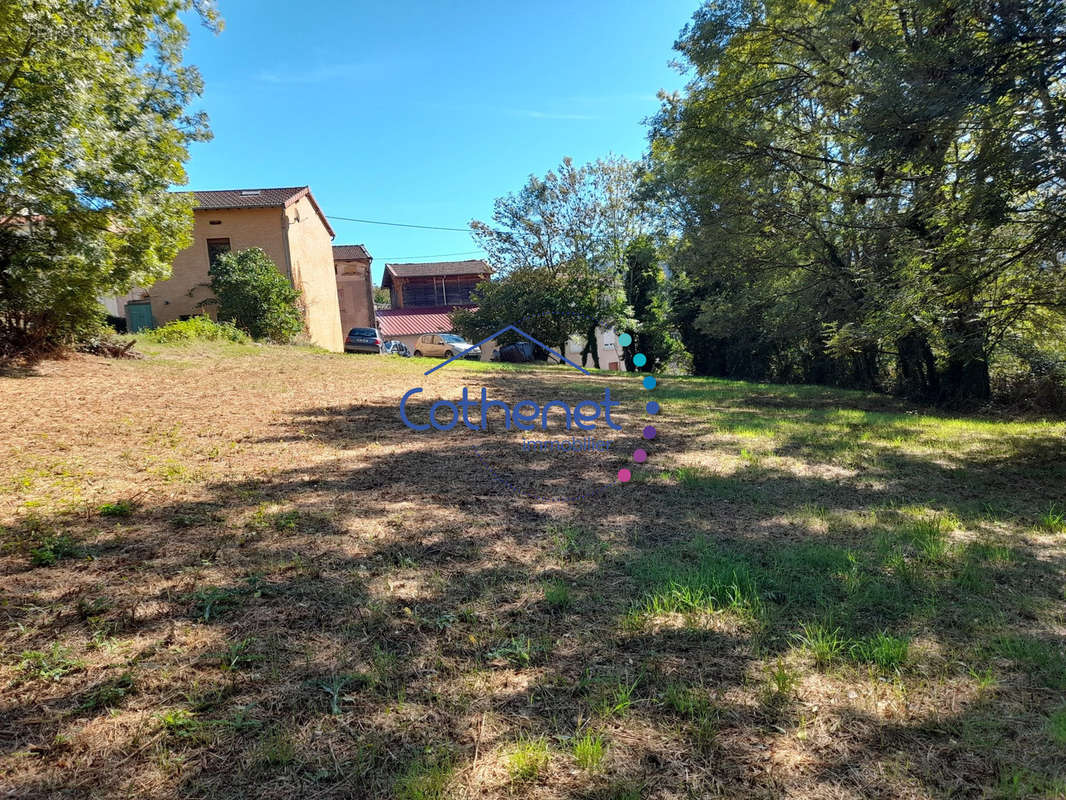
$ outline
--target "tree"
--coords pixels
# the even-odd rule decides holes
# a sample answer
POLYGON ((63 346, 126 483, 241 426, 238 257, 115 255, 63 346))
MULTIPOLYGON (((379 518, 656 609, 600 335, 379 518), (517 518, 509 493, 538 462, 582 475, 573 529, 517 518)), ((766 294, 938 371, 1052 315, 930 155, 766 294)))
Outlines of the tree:
MULTIPOLYGON (((556 275, 543 267, 518 267, 499 279, 480 283, 471 298, 478 304, 476 310, 459 308, 451 313, 452 326, 471 341, 479 341, 512 324, 562 354, 569 337, 587 329, 589 320, 594 318, 597 310, 595 289, 584 276, 556 275)), ((518 339, 517 335, 509 332, 500 337, 499 344, 507 344, 518 339)))
POLYGON ((170 185, 184 183, 188 143, 209 138, 205 115, 185 112, 202 87, 197 71, 180 63, 187 32, 178 14, 195 7, 206 24, 218 29, 221 22, 211 6, 196 0, 145 0, 136 4, 114 0, 31 0, 0 4, 0 357, 36 357, 95 326, 103 315, 95 297, 149 284, 167 275, 176 252, 190 243, 191 211, 189 197, 168 192, 170 185))
POLYGON ((300 294, 280 272, 271 259, 259 247, 221 254, 210 267, 209 274, 220 321, 229 321, 256 339, 265 339, 278 343, 287 343, 304 330, 303 317, 299 304, 300 294))
POLYGON ((573 331, 585 334, 584 362, 591 356, 594 366, 599 366, 595 344, 597 323, 618 324, 629 320, 621 280, 626 245, 647 227, 648 220, 634 200, 636 189, 636 166, 623 158, 613 156, 577 168, 570 158, 564 158, 559 167, 542 178, 531 176, 520 192, 499 198, 495 202, 491 224, 477 220, 470 222, 474 237, 504 278, 515 270, 534 268, 576 293, 561 310, 570 309, 569 302, 584 309, 585 323, 573 331))
POLYGON ((989 395, 989 365, 1005 337, 1066 308, 1062 256, 1066 242, 1066 172, 1062 165, 1065 6, 1038 1, 971 0, 814 4, 793 0, 767 5, 730 0, 700 10, 677 45, 695 72, 685 97, 668 97, 654 126, 651 156, 657 197, 671 208, 683 233, 671 268, 685 287, 681 332, 718 341, 718 355, 695 359, 697 364, 737 377, 816 381, 877 388, 894 383, 905 392, 948 403, 984 399, 989 395))
POLYGON ((633 240, 626 249, 624 256, 625 260, 624 283, 625 297, 637 322, 627 329, 632 338, 631 344, 623 349, 627 370, 641 369, 650 373, 668 361, 681 348, 672 333, 665 290, 665 276, 661 265, 658 251, 650 237, 645 235, 633 240), (645 364, 638 368, 632 359, 638 352, 646 356, 645 364))

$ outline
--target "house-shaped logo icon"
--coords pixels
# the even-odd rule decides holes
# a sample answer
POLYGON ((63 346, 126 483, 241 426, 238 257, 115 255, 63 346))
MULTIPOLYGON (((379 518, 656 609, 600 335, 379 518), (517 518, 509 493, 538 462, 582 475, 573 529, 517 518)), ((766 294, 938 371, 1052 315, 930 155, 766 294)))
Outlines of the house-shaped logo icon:
POLYGON ((434 367, 426 371, 424 375, 428 375, 456 360, 464 358, 466 354, 507 332, 512 331, 547 351, 550 354, 586 375, 590 375, 589 371, 552 349, 524 331, 512 324, 494 333, 460 353, 456 354, 434 367))

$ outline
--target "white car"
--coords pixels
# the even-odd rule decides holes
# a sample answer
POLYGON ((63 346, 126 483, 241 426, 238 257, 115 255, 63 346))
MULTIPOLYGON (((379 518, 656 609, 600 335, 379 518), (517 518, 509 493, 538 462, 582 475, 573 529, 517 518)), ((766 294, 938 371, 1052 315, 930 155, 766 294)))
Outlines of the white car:
POLYGON ((451 333, 422 334, 415 344, 414 357, 436 357, 449 358, 462 353, 468 358, 481 360, 481 349, 470 344, 460 335, 451 333))

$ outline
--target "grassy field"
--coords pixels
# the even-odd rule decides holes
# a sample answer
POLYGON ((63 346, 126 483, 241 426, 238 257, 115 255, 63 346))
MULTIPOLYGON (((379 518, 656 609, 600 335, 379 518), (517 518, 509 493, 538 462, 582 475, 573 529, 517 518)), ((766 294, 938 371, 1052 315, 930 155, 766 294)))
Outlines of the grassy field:
MULTIPOLYGON (((142 362, 77 357, 0 379, 0 795, 34 797, 493 798, 1066 797, 1066 425, 1060 422, 1005 422, 936 415, 866 394, 664 377, 650 395, 632 378, 596 373, 579 384, 620 398, 625 432, 611 456, 531 462, 544 487, 596 487, 600 494, 574 502, 532 499, 496 488, 457 431, 454 436, 413 434, 398 421, 398 398, 410 386, 425 386, 427 397, 452 397, 464 384, 506 398, 557 395, 562 369, 457 364, 423 379, 424 362, 243 345, 153 346, 142 362), (643 402, 653 395, 662 405, 648 461, 625 486, 610 479, 637 443, 643 402)), ((478 437, 496 464, 514 458, 514 439, 478 437)))

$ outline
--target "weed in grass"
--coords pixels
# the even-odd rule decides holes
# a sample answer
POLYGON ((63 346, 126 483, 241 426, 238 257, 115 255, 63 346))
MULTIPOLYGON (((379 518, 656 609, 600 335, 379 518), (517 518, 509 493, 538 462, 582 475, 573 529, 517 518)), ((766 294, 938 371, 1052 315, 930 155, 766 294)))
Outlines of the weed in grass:
POLYGON ((157 718, 161 727, 167 734, 182 738, 194 739, 202 736, 206 728, 206 724, 190 711, 186 709, 173 709, 158 714, 157 718))
POLYGON ((246 638, 239 641, 230 643, 225 650, 217 656, 221 669, 226 672, 233 672, 250 666, 262 660, 262 656, 255 651, 256 640, 252 638, 246 638))
POLYGON ((101 516, 110 517, 128 517, 132 515, 133 511, 133 506, 132 502, 125 500, 120 500, 113 503, 105 503, 97 509, 101 516))
POLYGON ((801 626, 801 633, 794 635, 798 642, 811 653, 818 667, 825 668, 840 660, 846 652, 846 643, 839 627, 831 629, 827 623, 809 623, 801 626))
POLYGON ((238 589, 233 589, 214 587, 208 587, 197 591, 192 596, 195 617, 206 623, 218 618, 235 608, 238 604, 242 591, 238 589))
POLYGON ((548 532, 552 540, 557 557, 564 561, 570 562, 588 560, 596 560, 606 552, 606 545, 600 541, 594 532, 578 526, 567 524, 549 526, 548 532))
POLYGON ((99 709, 116 707, 128 695, 132 693, 134 689, 133 679, 131 673, 126 671, 116 678, 98 686, 87 694, 78 707, 81 711, 94 711, 99 709))
POLYGON ((347 686, 360 679, 349 675, 333 675, 329 681, 321 681, 316 685, 327 694, 330 704, 330 712, 333 716, 341 714, 341 705, 342 693, 347 686))
POLYGON ((921 560, 933 563, 942 561, 947 555, 949 547, 947 538, 947 534, 952 525, 948 518, 938 516, 928 519, 922 519, 915 522, 905 533, 905 537, 921 560))
POLYGON ((447 790, 454 771, 454 767, 450 758, 438 756, 430 752, 423 757, 412 762, 394 784, 394 796, 399 800, 444 800, 447 796, 447 790))
POLYGON ((44 537, 38 546, 29 550, 30 563, 34 566, 52 566, 62 559, 77 556, 80 551, 77 542, 70 534, 52 534, 44 537))
POLYGON ((260 763, 271 766, 284 766, 295 762, 297 757, 297 750, 295 744, 287 731, 280 727, 274 727, 259 742, 258 754, 260 763))
POLYGON ((851 655, 855 660, 874 664, 885 672, 897 671, 902 668, 906 661, 908 656, 909 643, 907 639, 895 637, 883 631, 874 636, 855 642, 850 649, 851 655))
POLYGON ((513 637, 504 641, 486 654, 486 659, 493 660, 505 659, 516 666, 521 667, 530 666, 535 654, 535 647, 532 641, 527 637, 513 637))
POLYGON ((523 739, 513 747, 507 758, 508 773, 513 783, 528 783, 534 781, 541 772, 547 766, 550 757, 547 742, 541 737, 523 739))
POLYGON ((1046 729, 1049 736, 1054 742, 1060 745, 1066 746, 1066 706, 1062 706, 1051 714, 1046 725, 1046 729))
POLYGON ((994 689, 998 686, 999 682, 998 676, 993 669, 989 668, 979 671, 973 668, 969 668, 969 673, 971 677, 975 682, 978 690, 983 691, 994 689))
POLYGON ((1061 533, 1066 532, 1066 512, 1054 504, 1051 504, 1046 512, 1039 519, 1039 528, 1050 533, 1061 533))
POLYGON ((650 615, 728 610, 747 618, 759 618, 765 609, 754 578, 746 565, 735 563, 714 553, 701 551, 696 564, 655 557, 637 562, 630 570, 640 582, 652 586, 637 606, 640 611, 650 615))
POLYGON ((70 673, 80 670, 83 666, 83 662, 72 657, 70 649, 54 642, 48 651, 26 651, 20 654, 18 668, 19 672, 33 679, 55 681, 70 673))
POLYGON ((581 736, 574 739, 572 746, 573 757, 579 766, 588 771, 595 771, 599 769, 606 754, 606 747, 604 738, 600 735, 587 732, 581 736))
POLYGON ((694 719, 707 714, 711 712, 711 704, 705 693, 698 689, 683 684, 671 683, 667 687, 662 697, 662 704, 667 708, 685 717, 694 719))
POLYGON ((1066 657, 1053 643, 1021 635, 997 636, 992 643, 993 652, 1016 663, 1032 677, 1040 681, 1049 688, 1066 689, 1066 657))
POLYGON ((790 698, 798 682, 798 674, 779 658, 774 666, 767 668, 767 698, 773 702, 780 702, 790 698))
POLYGON ((592 689, 590 693, 591 705, 594 712, 602 717, 623 716, 632 705, 634 692, 639 683, 639 678, 630 683, 621 679, 607 682, 599 681, 592 682, 592 689))
POLYGON ((544 584, 544 590, 545 600, 550 608, 559 612, 567 610, 572 606, 573 600, 568 586, 562 581, 557 580, 544 584))

